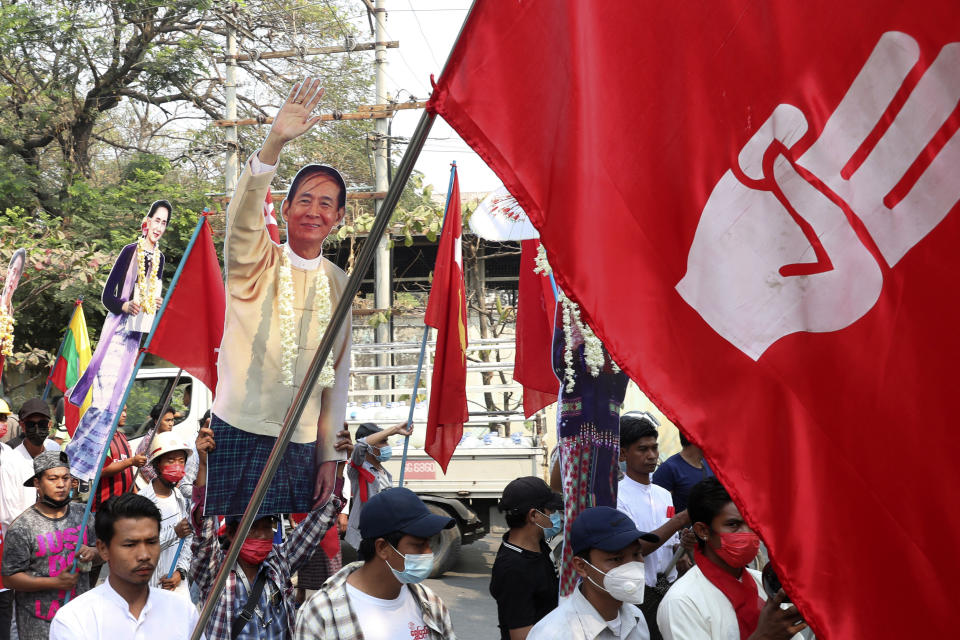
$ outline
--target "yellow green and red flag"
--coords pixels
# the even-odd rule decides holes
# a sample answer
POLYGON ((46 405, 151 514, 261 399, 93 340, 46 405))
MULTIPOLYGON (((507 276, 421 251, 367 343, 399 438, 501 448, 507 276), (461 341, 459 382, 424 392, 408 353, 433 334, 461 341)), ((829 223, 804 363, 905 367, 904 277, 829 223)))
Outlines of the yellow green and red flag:
MULTIPOLYGON (((78 300, 72 317, 67 329, 59 355, 51 371, 50 380, 53 385, 66 394, 67 390, 73 387, 83 374, 91 359, 91 347, 82 306, 82 300, 78 300)), ((79 407, 69 402, 69 398, 65 396, 64 413, 64 418, 68 432, 72 436, 79 422, 80 418, 90 405, 92 392, 88 392, 83 404, 79 407)))

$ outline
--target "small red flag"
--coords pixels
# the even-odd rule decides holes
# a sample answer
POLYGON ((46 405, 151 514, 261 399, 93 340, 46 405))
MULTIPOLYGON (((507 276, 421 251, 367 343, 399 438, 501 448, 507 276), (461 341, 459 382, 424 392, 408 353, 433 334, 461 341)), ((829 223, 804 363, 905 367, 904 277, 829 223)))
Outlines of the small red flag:
POLYGON ((147 351, 165 359, 188 372, 201 381, 211 390, 215 390, 217 381, 217 351, 221 342, 225 312, 225 293, 221 273, 208 222, 204 219, 200 233, 197 237, 147 351))
POLYGON ((521 253, 516 328, 516 354, 513 378, 523 386, 523 404, 525 417, 529 417, 544 407, 556 402, 560 384, 552 368, 552 343, 554 327, 555 296, 548 275, 535 273, 537 251, 540 244, 538 238, 521 241, 521 253))
POLYGON ((452 184, 439 245, 432 286, 424 322, 438 331, 427 427, 425 451, 438 462, 445 473, 450 459, 462 436, 463 425, 468 419, 468 413, 465 386, 466 382, 467 317, 461 246, 462 230, 461 208, 458 178, 454 166, 452 184))
POLYGON ((275 243, 280 244, 278 225, 275 215, 275 209, 271 192, 268 187, 263 207, 266 228, 271 239, 275 243))

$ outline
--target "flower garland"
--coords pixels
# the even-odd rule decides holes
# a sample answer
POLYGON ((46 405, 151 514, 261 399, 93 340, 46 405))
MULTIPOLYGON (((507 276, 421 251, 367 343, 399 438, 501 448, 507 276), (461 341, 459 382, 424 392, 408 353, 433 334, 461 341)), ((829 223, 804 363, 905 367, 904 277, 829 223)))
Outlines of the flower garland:
POLYGON ((156 300, 158 291, 157 270, 159 260, 155 257, 151 261, 149 273, 146 273, 145 262, 149 246, 145 237, 141 237, 138 241, 137 257, 138 261, 137 288, 139 288, 140 296, 140 306, 144 314, 154 314, 156 311, 156 300))
POLYGON ((10 312, 9 314, 0 304, 0 355, 5 356, 13 356, 12 346, 13 346, 15 320, 10 312))
MULTIPOLYGON (((558 301, 561 305, 561 310, 565 343, 564 359, 565 363, 564 379, 566 392, 571 393, 575 386, 574 361, 574 352, 580 339, 584 346, 584 360, 588 370, 594 378, 599 376, 608 360, 602 342, 582 319, 578 305, 570 299, 558 288, 558 301)), ((534 272, 546 276, 552 273, 544 247, 540 243, 535 260, 534 272)), ((610 357, 609 362, 614 374, 621 370, 610 357)))
MULTIPOLYGON (((278 293, 279 301, 281 361, 281 383, 292 387, 294 383, 294 368, 298 350, 296 331, 296 321, 294 309, 294 286, 291 266, 289 258, 284 250, 280 260, 278 293)), ((325 332, 331 318, 332 309, 329 280, 322 266, 317 268, 314 281, 315 297, 314 309, 319 331, 321 335, 325 332)), ((335 380, 335 375, 332 360, 328 357, 317 379, 317 385, 322 388, 333 387, 335 380)))

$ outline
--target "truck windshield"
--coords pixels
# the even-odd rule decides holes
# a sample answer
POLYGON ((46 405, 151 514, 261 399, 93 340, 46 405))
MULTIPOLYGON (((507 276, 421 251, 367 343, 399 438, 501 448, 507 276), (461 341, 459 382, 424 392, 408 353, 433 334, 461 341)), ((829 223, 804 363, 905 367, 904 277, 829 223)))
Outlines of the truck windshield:
MULTIPOLYGON (((142 378, 136 380, 129 396, 127 404, 127 417, 126 424, 122 430, 129 439, 137 438, 146 434, 153 425, 150 412, 153 407, 162 404, 174 381, 175 375, 167 377, 142 378)), ((176 422, 180 422, 189 415, 192 386, 191 380, 185 376, 180 378, 179 382, 173 390, 170 406, 176 414, 176 422)))

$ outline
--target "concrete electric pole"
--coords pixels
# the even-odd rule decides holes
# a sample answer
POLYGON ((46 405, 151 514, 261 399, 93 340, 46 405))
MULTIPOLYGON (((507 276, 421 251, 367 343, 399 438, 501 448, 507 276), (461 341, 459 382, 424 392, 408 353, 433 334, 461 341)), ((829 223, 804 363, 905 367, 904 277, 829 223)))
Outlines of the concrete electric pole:
MULTIPOLYGON (((374 306, 378 309, 388 309, 392 308, 391 281, 391 258, 388 246, 389 232, 380 237, 375 259, 374 280, 374 306)), ((386 87, 386 65, 385 0, 375 0, 375 72, 376 104, 386 104, 389 100, 386 87)), ((375 191, 382 193, 388 191, 388 160, 387 151, 388 119, 384 117, 375 120, 376 141, 375 146, 375 191)), ((390 342, 390 328, 392 321, 388 313, 385 321, 375 327, 375 339, 378 344, 390 342)), ((378 357, 378 367, 390 367, 389 356, 381 353, 378 357)), ((378 378, 377 389, 389 387, 390 380, 378 378)), ((376 200, 376 211, 379 212, 384 200, 376 200)))

